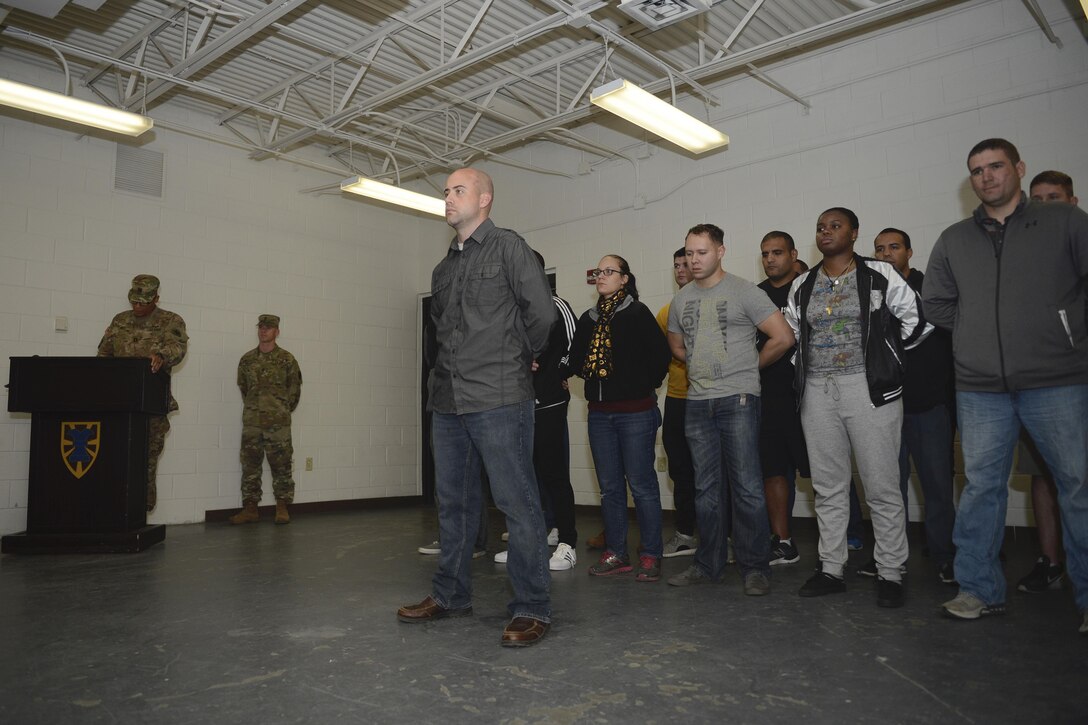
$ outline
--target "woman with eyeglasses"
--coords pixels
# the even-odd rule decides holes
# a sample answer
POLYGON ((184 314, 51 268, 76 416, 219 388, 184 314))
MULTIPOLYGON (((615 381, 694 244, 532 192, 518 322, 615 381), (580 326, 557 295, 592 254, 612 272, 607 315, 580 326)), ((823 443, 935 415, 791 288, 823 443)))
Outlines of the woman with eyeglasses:
POLYGON ((904 601, 902 573, 908 554, 903 503, 899 485, 899 455, 901 436, 904 347, 913 347, 933 328, 920 319, 917 295, 890 263, 856 255, 854 248, 860 225, 855 213, 838 206, 821 213, 816 226, 816 243, 824 259, 792 282, 786 316, 798 341, 795 363, 795 384, 808 451, 819 533, 820 568, 799 590, 800 597, 814 597, 845 591, 844 567, 848 556, 847 534, 852 452, 855 457, 870 508, 875 538, 874 554, 877 565, 877 605, 883 607, 901 607, 904 601))
POLYGON ((658 477, 654 467, 656 433, 662 423, 655 392, 665 376, 672 354, 652 312, 639 301, 635 278, 626 260, 617 255, 606 255, 591 273, 599 297, 597 303, 579 318, 569 357, 568 372, 583 378, 588 408, 588 435, 601 494, 601 506, 605 527, 606 547, 598 562, 589 567, 589 575, 602 576, 626 573, 633 569, 627 550, 627 494, 628 486, 634 499, 641 540, 636 581, 654 582, 660 578, 660 561, 662 554, 662 515, 658 477))

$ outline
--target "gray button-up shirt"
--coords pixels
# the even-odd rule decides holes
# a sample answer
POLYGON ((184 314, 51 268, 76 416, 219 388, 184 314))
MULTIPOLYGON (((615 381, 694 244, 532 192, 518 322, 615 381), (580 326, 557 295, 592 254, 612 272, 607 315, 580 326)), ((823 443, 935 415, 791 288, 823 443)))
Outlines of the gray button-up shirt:
POLYGON ((530 364, 544 348, 557 313, 544 272, 526 242, 514 231, 498 228, 487 218, 459 248, 455 237, 446 256, 432 272, 432 301, 430 311, 438 348, 429 383, 430 402, 433 412, 461 414, 480 412, 534 398, 530 364))

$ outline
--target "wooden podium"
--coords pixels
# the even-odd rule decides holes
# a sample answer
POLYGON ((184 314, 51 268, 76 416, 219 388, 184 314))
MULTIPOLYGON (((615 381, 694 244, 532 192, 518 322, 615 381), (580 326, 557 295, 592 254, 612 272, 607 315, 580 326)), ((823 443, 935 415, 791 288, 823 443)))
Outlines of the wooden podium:
POLYGON ((140 551, 165 539, 165 526, 146 524, 148 417, 167 414, 170 395, 169 375, 164 372, 153 374, 146 358, 50 357, 11 357, 8 391, 8 411, 32 413, 26 532, 2 537, 0 548, 4 553, 99 553, 140 551))

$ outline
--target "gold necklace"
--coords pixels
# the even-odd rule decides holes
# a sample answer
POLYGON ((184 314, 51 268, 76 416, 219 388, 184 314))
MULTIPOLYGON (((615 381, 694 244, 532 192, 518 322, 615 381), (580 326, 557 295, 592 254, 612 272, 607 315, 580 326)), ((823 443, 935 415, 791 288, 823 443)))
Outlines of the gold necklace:
MULTIPOLYGON (((822 267, 829 285, 829 296, 838 285, 841 279, 853 268, 855 260, 851 259, 845 269, 833 279, 831 277, 826 267, 822 267)), ((828 303, 824 310, 828 316, 831 316, 833 312, 829 297, 828 303)))

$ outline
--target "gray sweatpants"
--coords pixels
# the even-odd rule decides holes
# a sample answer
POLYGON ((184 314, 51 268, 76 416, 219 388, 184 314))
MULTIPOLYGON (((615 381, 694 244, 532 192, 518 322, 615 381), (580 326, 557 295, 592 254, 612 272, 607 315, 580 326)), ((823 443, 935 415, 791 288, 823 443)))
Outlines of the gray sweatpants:
POLYGON ((906 562, 908 554, 903 503, 900 489, 898 460, 903 414, 900 400, 874 408, 870 398, 865 373, 848 375, 811 376, 807 378, 801 408, 801 419, 807 443, 819 532, 819 556, 824 573, 842 577, 847 557, 847 529, 849 518, 849 489, 851 478, 851 450, 854 455, 870 509, 875 538, 874 555, 879 576, 896 582, 902 579, 899 567, 906 562))

